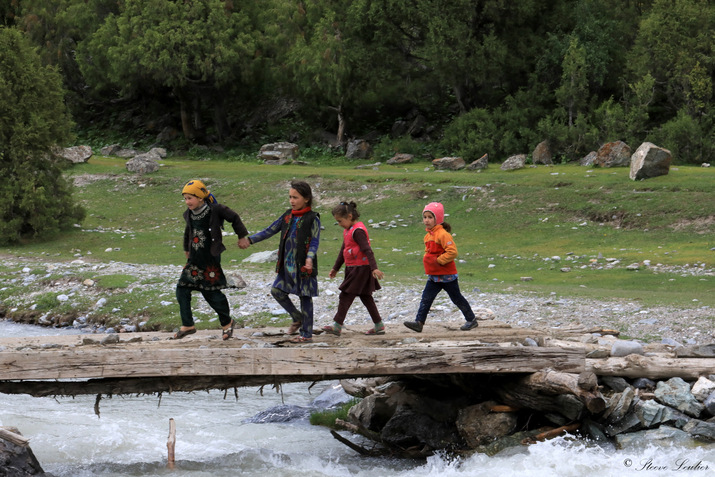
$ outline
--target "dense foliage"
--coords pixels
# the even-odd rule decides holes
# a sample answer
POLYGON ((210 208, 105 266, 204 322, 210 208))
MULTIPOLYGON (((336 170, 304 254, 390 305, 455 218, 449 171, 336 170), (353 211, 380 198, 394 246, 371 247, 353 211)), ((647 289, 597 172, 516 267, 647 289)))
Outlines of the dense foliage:
POLYGON ((235 0, 19 0, 0 3, 0 19, 25 31, 40 49, 44 60, 61 68, 76 120, 85 130, 89 124, 133 133, 135 139, 152 138, 168 126, 179 132, 186 143, 229 145, 267 139, 289 139, 310 142, 309 132, 317 128, 334 131, 338 142, 372 133, 386 138, 396 121, 420 118, 425 125, 409 131, 413 140, 432 142, 445 154, 459 154, 470 160, 486 154, 499 161, 509 154, 530 152, 538 142, 548 138, 557 157, 564 161, 578 159, 607 141, 624 140, 634 148, 646 140, 673 150, 676 162, 708 162, 715 151, 715 120, 713 116, 713 79, 715 72, 715 4, 708 0, 446 0, 297 0, 263 0, 257 3, 235 0), (281 119, 287 124, 274 138, 270 125, 281 119))
POLYGON ((51 67, 42 65, 38 56, 20 32, 0 25, 0 50, 4 52, 0 57, 0 175, 3 179, 0 189, 0 244, 12 243, 25 236, 41 236, 71 227, 84 216, 83 210, 73 203, 70 185, 62 175, 62 166, 64 159, 56 157, 52 152, 56 145, 67 142, 70 137, 71 122, 63 100, 63 91, 60 75, 51 67))

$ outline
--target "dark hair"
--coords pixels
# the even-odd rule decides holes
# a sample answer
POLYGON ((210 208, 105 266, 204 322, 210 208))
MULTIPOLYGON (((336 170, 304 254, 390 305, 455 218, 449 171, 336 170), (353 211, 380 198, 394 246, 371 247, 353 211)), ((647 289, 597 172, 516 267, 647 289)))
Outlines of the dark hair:
POLYGON ((352 215, 353 220, 357 220, 360 214, 357 210, 357 205, 353 202, 341 202, 332 209, 332 215, 337 218, 346 218, 350 215, 352 215))
POLYGON ((296 190, 302 197, 306 199, 306 205, 312 207, 312 201, 313 197, 312 194, 312 190, 310 186, 307 182, 301 181, 292 181, 290 185, 291 188, 296 190))
POLYGON ((451 233, 452 229, 450 224, 446 222, 444 222, 441 224, 444 229, 445 230, 449 233, 451 233))

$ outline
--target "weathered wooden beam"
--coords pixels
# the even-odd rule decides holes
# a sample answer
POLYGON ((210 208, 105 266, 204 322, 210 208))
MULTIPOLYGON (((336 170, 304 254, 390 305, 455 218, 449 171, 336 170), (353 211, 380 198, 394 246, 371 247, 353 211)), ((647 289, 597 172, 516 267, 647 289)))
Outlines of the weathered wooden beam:
POLYGON ((583 372, 585 359, 582 351, 540 347, 451 347, 429 348, 319 348, 315 347, 287 348, 159 348, 141 347, 130 349, 106 346, 43 350, 6 350, 0 353, 0 380, 74 379, 203 376, 303 376, 304 380, 325 375, 346 377, 417 374, 478 373, 530 373, 546 368, 575 373, 583 372))
POLYGON ((630 378, 644 377, 651 379, 659 379, 677 377, 685 379, 696 379, 700 376, 715 374, 715 358, 681 358, 649 357, 633 354, 625 357, 600 359, 586 359, 586 370, 602 376, 616 376, 630 378))
MULTIPOLYGON (((9 429, 4 427, 0 427, 0 438, 22 447, 26 447, 29 443, 29 439, 16 432, 14 432, 9 429)), ((11 428, 15 430, 15 428, 11 428)))

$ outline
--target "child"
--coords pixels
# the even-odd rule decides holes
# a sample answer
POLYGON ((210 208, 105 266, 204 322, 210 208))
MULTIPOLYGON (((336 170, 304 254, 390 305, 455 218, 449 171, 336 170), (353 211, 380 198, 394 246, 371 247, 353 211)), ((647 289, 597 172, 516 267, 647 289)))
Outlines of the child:
POLYGON ((321 224, 318 213, 312 211, 312 191, 310 185, 302 181, 292 181, 289 191, 289 200, 290 208, 268 227, 262 231, 248 237, 249 244, 260 242, 280 232, 279 254, 276 268, 277 276, 272 286, 271 293, 278 303, 291 315, 293 322, 289 329, 289 334, 293 334, 300 329, 300 335, 291 341, 295 343, 312 342, 313 314, 312 296, 318 296, 317 267, 317 254, 321 224), (299 296, 301 308, 299 312, 288 295, 293 294, 299 296))
POLYGON ((229 221, 238 237, 238 247, 248 246, 248 233, 238 214, 226 206, 217 203, 215 198, 200 180, 191 180, 183 187, 182 192, 187 209, 183 215, 186 224, 183 241, 183 246, 187 260, 176 287, 176 295, 179 306, 182 325, 173 339, 179 339, 196 332, 191 309, 191 292, 195 290, 200 291, 208 303, 217 312, 223 331, 222 336, 223 340, 231 339, 235 325, 231 317, 228 300, 221 290, 228 287, 227 281, 220 264, 220 254, 227 248, 223 245, 221 231, 224 221, 229 221))
POLYGON ((374 326, 364 334, 371 335, 380 335, 385 333, 385 328, 372 295, 373 291, 381 289, 377 279, 383 279, 384 275, 378 268, 370 244, 367 229, 363 223, 357 221, 359 215, 354 202, 347 203, 342 202, 332 210, 333 217, 343 229, 343 243, 335 263, 329 274, 329 278, 334 278, 344 262, 346 264, 345 277, 339 288, 341 292, 339 296, 339 302, 333 325, 322 327, 325 332, 340 336, 346 315, 355 298, 359 297, 371 316, 374 326))
POLYGON ((426 227, 427 233, 424 238, 425 248, 423 262, 428 279, 424 289, 415 321, 407 321, 403 324, 413 331, 421 332, 427 316, 433 302, 440 290, 444 289, 453 303, 460 309, 467 322, 459 328, 464 331, 470 330, 478 326, 475 316, 468 302, 461 293, 459 288, 457 270, 454 261, 458 254, 456 246, 451 235, 451 226, 444 222, 444 209, 442 203, 433 202, 424 207, 423 214, 423 223, 426 227))

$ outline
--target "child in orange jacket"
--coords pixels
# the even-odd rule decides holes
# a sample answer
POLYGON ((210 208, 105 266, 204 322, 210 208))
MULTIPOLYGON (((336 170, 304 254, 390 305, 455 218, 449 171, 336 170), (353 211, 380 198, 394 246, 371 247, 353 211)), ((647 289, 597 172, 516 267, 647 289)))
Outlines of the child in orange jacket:
POLYGON ((444 222, 444 206, 436 201, 425 206, 422 216, 427 232, 424 238, 425 250, 423 261, 425 272, 428 276, 415 321, 407 321, 403 324, 412 331, 421 332, 432 304, 437 295, 441 290, 445 290, 451 300, 460 310, 467 322, 459 328, 464 331, 470 330, 479 326, 469 303, 461 293, 459 288, 457 270, 454 261, 458 255, 457 248, 451 233, 451 226, 444 222))

